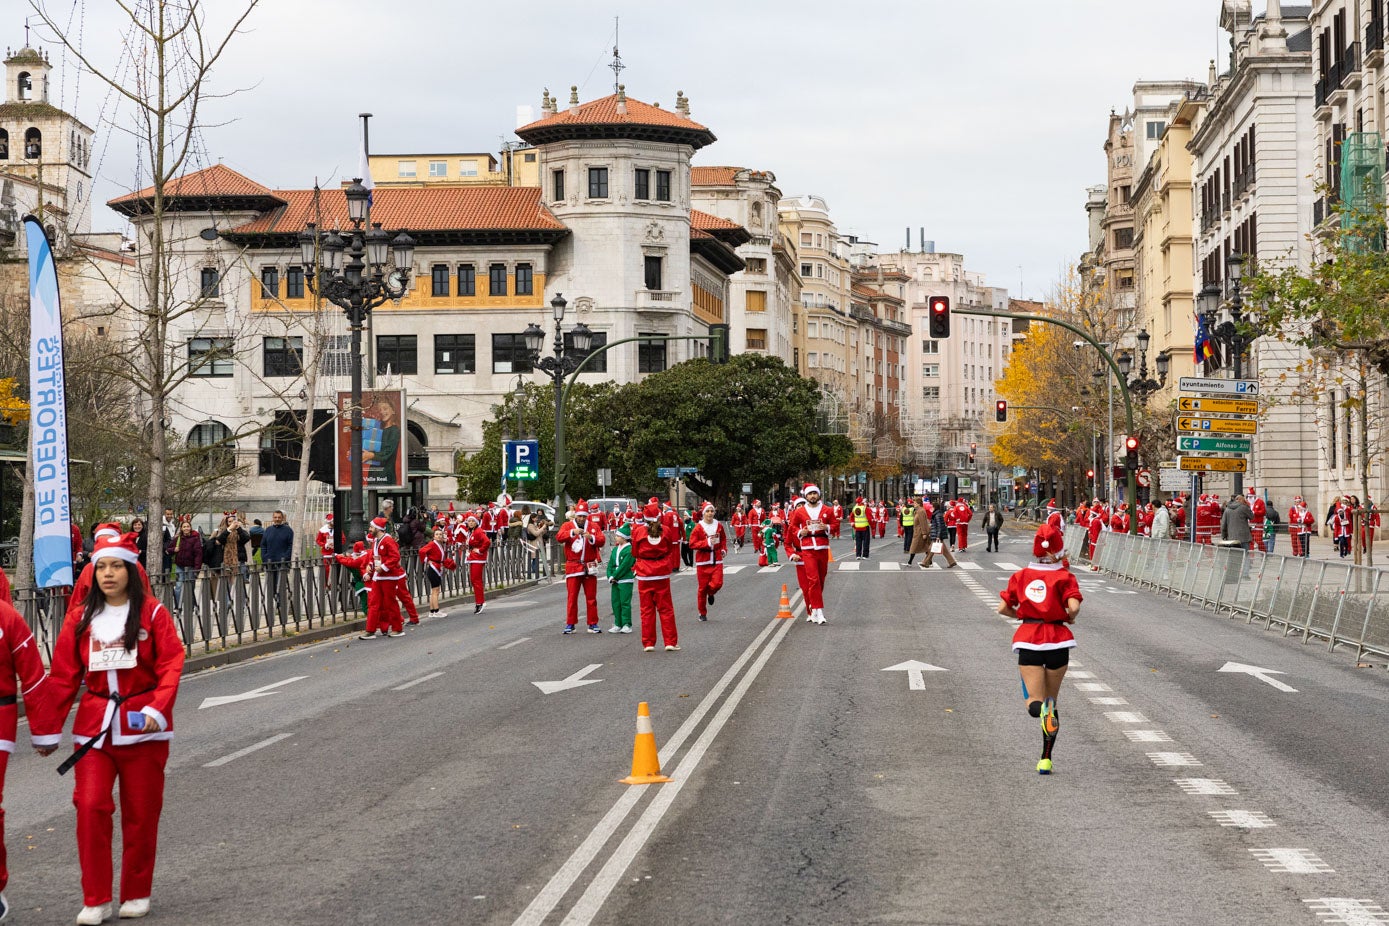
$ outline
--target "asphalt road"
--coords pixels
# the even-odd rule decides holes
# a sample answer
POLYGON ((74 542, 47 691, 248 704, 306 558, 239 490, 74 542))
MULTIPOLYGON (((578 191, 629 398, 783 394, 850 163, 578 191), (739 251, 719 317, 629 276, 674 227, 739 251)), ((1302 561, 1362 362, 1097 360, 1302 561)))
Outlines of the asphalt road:
MULTIPOLYGON (((893 569, 901 546, 880 541, 870 562, 853 562, 851 540, 837 544, 823 628, 804 623, 791 566, 767 575, 741 552, 707 624, 694 621, 694 579, 684 572, 674 583, 682 651, 643 654, 638 635, 562 635, 562 587, 497 600, 478 618, 466 607, 394 641, 340 639, 185 679, 180 695, 156 875, 153 921, 172 924, 565 923, 1238 924, 1389 923, 1373 904, 1388 904, 1389 672, 1355 668, 1354 660, 1087 573, 1075 657, 1063 696, 1054 776, 1035 775, 1041 733, 1023 708, 1006 621, 991 612, 998 589, 1031 548, 1020 531, 996 554, 983 554, 981 537, 956 570, 893 569), (648 701, 669 784, 633 788, 617 782, 629 771, 637 702, 648 701), (1274 670, 1290 693, 1249 674, 1216 671, 1229 661, 1274 670), (781 583, 790 585, 798 620, 774 620, 781 583), (563 680, 592 666, 576 687, 545 695, 533 682, 563 680), (910 659, 929 664, 917 688, 907 670, 882 671, 910 659), (260 690, 258 697, 199 706, 260 690)), ((58 760, 20 749, 11 763, 5 791, 15 923, 69 923, 80 904, 68 782, 53 774, 58 760)))

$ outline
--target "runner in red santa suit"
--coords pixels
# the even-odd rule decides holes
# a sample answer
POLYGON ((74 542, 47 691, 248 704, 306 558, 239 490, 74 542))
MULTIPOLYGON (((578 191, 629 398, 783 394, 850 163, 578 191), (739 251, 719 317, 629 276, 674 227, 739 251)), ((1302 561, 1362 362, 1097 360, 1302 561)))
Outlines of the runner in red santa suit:
POLYGON ((1091 503, 1088 528, 1089 547, 1088 552, 1088 558, 1093 559, 1095 555, 1096 546, 1101 533, 1108 529, 1108 519, 1104 504, 1097 498, 1091 503))
POLYGON ((470 516, 464 522, 470 529, 465 548, 465 555, 469 576, 469 584, 473 592, 475 603, 475 614, 481 613, 485 606, 485 590, 484 571, 492 541, 485 532, 481 531, 479 520, 470 516))
POLYGON ((643 522, 632 529, 632 545, 635 562, 634 570, 639 600, 642 645, 645 652, 655 652, 657 640, 656 627, 659 619, 661 637, 668 652, 680 650, 670 587, 670 567, 672 550, 678 558, 680 530, 667 527, 659 503, 653 498, 643 509, 643 522))
POLYGON ((746 526, 741 503, 736 506, 730 516, 730 523, 734 530, 736 548, 740 549, 744 544, 746 533, 746 526))
POLYGON ((1251 534, 1252 538, 1251 547, 1254 551, 1264 551, 1264 527, 1267 515, 1267 505, 1262 495, 1251 487, 1246 492, 1251 511, 1251 534))
POLYGON ((1044 523, 1059 531, 1064 532, 1064 516, 1057 506, 1056 499, 1053 498, 1048 501, 1046 512, 1046 517, 1044 523))
POLYGON ((430 540, 420 547, 418 555, 424 565, 426 578, 429 586, 429 612, 431 617, 440 617, 445 616, 440 607, 442 580, 448 555, 446 549, 447 533, 443 527, 438 527, 433 532, 430 540))
POLYGON ((960 553, 967 550, 969 524, 972 519, 974 512, 966 500, 962 498, 957 500, 956 511, 957 542, 960 553))
POLYGON ((1315 518, 1310 509, 1305 506, 1303 497, 1299 495, 1294 497, 1288 516, 1290 540, 1294 556, 1310 557, 1310 540, 1315 523, 1315 518))
POLYGON ((1052 772, 1052 752, 1059 729, 1058 697, 1075 640, 1069 626, 1076 620, 1083 598, 1075 578, 1061 561, 1064 544, 1062 534, 1044 523, 1034 537, 1034 561, 1013 575, 1001 595, 1000 614, 1023 621, 1013 635, 1013 651, 1018 654, 1024 697, 1030 717, 1040 718, 1043 734, 1043 753, 1035 769, 1040 775, 1052 772))
POLYGON ((332 512, 325 514, 323 523, 318 530, 314 541, 320 551, 320 555, 323 561, 325 583, 330 580, 332 564, 335 560, 335 543, 333 517, 332 512))
POLYGON ((835 501, 831 507, 834 519, 832 524, 830 537, 834 539, 840 539, 841 533, 841 526, 845 511, 842 505, 839 501, 835 501))
POLYGON ((822 502, 820 488, 810 483, 803 488, 805 504, 792 511, 787 522, 785 546, 792 562, 801 562, 804 575, 803 591, 809 623, 823 624, 827 622, 824 612, 823 592, 828 571, 830 531, 835 520, 832 509, 822 502))
POLYGON ((751 530, 751 535, 754 553, 761 555, 763 551, 763 542, 761 526, 766 517, 759 501, 755 499, 752 504, 747 517, 751 530))
POLYGON ((365 632, 358 638, 362 640, 374 639, 378 631, 389 637, 403 636, 403 619, 400 608, 398 589, 405 582, 405 574, 401 562, 398 544, 389 529, 389 523, 384 516, 378 516, 368 524, 368 547, 371 557, 363 574, 371 579, 365 632))
POLYGON ((157 847, 158 824, 164 798, 164 777, 174 726, 174 707, 184 663, 184 649, 168 611, 145 590, 139 578, 135 536, 99 539, 93 553, 95 583, 84 600, 72 602, 55 646, 43 705, 29 721, 42 738, 35 746, 42 755, 51 753, 74 700, 85 683, 73 725, 74 754, 60 766, 60 773, 75 765, 74 803, 84 905, 76 920, 80 924, 99 924, 112 916, 114 786, 119 782, 122 832, 120 918, 136 918, 148 915, 157 847))
POLYGON ((702 507, 701 518, 695 525, 690 535, 689 544, 692 549, 697 581, 698 616, 700 621, 707 621, 707 608, 713 605, 716 594, 723 588, 724 576, 723 561, 727 552, 727 537, 722 524, 716 519, 714 506, 707 501, 702 507))
MULTIPOLYGON (((70 603, 84 601, 92 588, 94 574, 92 565, 89 561, 76 578, 72 592, 68 599, 70 603)), ((98 525, 94 533, 94 543, 102 539, 119 539, 122 535, 119 523, 111 522, 98 525)), ((145 567, 139 561, 135 564, 147 597, 154 597, 145 567)))
POLYGON ((578 616, 578 597, 582 593, 585 600, 588 633, 601 633, 598 623, 597 596, 597 572, 601 565, 601 548, 605 539, 587 528, 589 510, 586 501, 580 499, 575 506, 573 517, 562 525, 556 535, 556 541, 564 551, 567 598, 565 635, 575 632, 578 616))
MULTIPOLYGON (((681 540, 684 536, 684 531, 679 514, 669 503, 662 503, 661 508, 661 522, 665 531, 676 538, 671 555, 670 574, 673 575, 681 569, 681 540)), ((656 501, 654 497, 649 501, 656 501)))

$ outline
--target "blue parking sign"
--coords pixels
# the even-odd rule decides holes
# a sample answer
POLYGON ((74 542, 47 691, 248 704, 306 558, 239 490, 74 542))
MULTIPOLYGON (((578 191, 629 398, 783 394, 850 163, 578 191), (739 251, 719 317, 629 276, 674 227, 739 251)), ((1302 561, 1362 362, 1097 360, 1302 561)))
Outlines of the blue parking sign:
POLYGON ((527 440, 523 441, 503 441, 504 461, 504 478, 508 480, 534 480, 538 478, 539 440, 527 440))

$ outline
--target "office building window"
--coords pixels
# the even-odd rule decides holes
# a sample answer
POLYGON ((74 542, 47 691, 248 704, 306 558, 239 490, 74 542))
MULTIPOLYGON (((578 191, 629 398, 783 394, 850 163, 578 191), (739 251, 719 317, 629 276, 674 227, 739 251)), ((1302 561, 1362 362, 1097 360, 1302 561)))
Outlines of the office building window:
POLYGON ((434 372, 438 375, 471 374, 476 372, 475 353, 475 335, 471 334, 434 335, 434 372))
POLYGON ((473 265, 469 264, 459 265, 457 273, 457 294, 460 296, 473 296, 476 294, 475 287, 475 269, 473 265))
POLYGON ((662 290, 663 275, 662 271, 663 258, 649 255, 644 257, 645 285, 647 290, 662 290))
POLYGON ((760 329, 748 328, 746 331, 746 347, 750 350, 766 350, 767 333, 767 329, 760 329))
POLYGON ((450 268, 445 264, 434 264, 431 269, 431 297, 448 297, 450 293, 450 268))
MULTIPOLYGON (((589 361, 584 368, 584 373, 607 373, 607 354, 603 353, 589 361)), ((607 332, 592 332, 589 355, 607 344, 607 332)), ((574 347, 572 339, 572 332, 565 332, 564 340, 566 356, 573 355, 576 359, 580 356, 574 347)))
MULTIPOLYGON (((638 342, 638 373, 654 373, 664 371, 666 367, 667 346, 665 341, 658 341, 646 342, 638 342)), ((648 335, 653 333, 644 333, 648 335)))
POLYGON ((200 286, 200 292, 201 298, 206 299, 218 298, 220 294, 220 273, 216 267, 205 267, 201 269, 200 286))
POLYGON ((431 160, 429 163, 429 176, 433 178, 442 178, 447 177, 447 162, 440 160, 431 160))
POLYGON ((302 336, 288 337, 280 337, 268 336, 263 338, 263 376, 268 377, 298 376, 302 373, 303 357, 303 340, 302 336))
POLYGON ((532 266, 529 264, 517 264, 515 271, 515 295, 533 295, 533 279, 532 266))
POLYGON ((290 266, 286 271, 285 279, 286 285, 286 291, 285 298, 290 299, 304 299, 304 272, 301 266, 290 266))
POLYGON ((461 160, 459 163, 459 176, 464 177, 474 177, 478 175, 478 168, 476 160, 461 160))
POLYGON ((750 312, 755 311, 761 312, 766 310, 767 304, 767 295, 766 291, 749 290, 745 294, 745 310, 750 312))
POLYGON ((634 172, 634 199, 639 200, 646 200, 650 199, 650 178, 651 170, 643 168, 637 168, 634 172))
POLYGON ((201 337, 188 339, 188 350, 189 375, 197 377, 229 377, 233 375, 233 343, 231 337, 201 337))
POLYGON ((561 169, 552 170, 552 199, 557 202, 565 200, 565 171, 561 169))
POLYGON ((394 374, 403 375, 418 375, 417 339, 416 335, 378 335, 376 339, 376 370, 378 375, 394 374))
POLYGON ((608 167, 589 167, 588 172, 588 197, 592 199, 605 199, 609 196, 608 167))
POLYGON ((507 272, 505 264, 491 264, 489 268, 489 296, 507 296, 507 272))
POLYGON ((939 377, 939 364, 922 364, 922 377, 939 377))
POLYGON ((670 202, 672 197, 671 194, 671 186, 672 172, 667 170, 656 170, 656 200, 662 202, 670 202))
POLYGON ((492 369, 494 373, 518 373, 529 372, 532 367, 530 355, 525 344, 523 334, 492 334, 492 369))
POLYGON ((417 168, 416 161, 412 160, 400 160, 398 163, 398 177, 403 178, 415 178, 417 175, 417 168))

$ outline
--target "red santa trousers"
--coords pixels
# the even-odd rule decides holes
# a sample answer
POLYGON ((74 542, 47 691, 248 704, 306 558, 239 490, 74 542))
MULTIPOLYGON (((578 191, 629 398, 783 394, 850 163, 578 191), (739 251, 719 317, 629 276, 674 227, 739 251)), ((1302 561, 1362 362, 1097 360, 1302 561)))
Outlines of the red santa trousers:
POLYGON ((957 524, 957 543, 959 551, 965 551, 967 548, 968 526, 967 522, 962 521, 957 524))
POLYGON ((475 604, 480 605, 484 603, 484 569, 486 564, 482 562, 472 562, 468 564, 469 574, 469 583, 473 592, 475 604))
POLYGON ((578 597, 581 589, 585 599, 587 624, 595 627, 598 623, 597 598, 597 577, 593 575, 578 574, 566 576, 567 601, 566 614, 566 625, 571 626, 576 625, 578 616, 578 597))
POLYGON ((755 553, 761 553, 764 547, 761 526, 756 524, 752 530, 752 538, 753 548, 755 553))
POLYGON ((656 623, 659 614, 661 635, 665 645, 678 645, 674 607, 670 589, 670 579, 639 580, 636 582, 639 598, 641 629, 641 640, 643 647, 657 645, 656 623))
POLYGON ((397 587, 404 584, 404 579, 391 579, 375 578, 372 583, 368 596, 368 607, 366 629, 368 633, 374 633, 378 630, 387 631, 399 631, 403 629, 403 619, 400 611, 397 587))
POLYGON ((807 610, 824 609, 823 594, 829 563, 829 551, 801 549, 800 553, 802 560, 802 565, 798 571, 807 610))
POLYGON ((716 594, 722 589, 724 582, 724 568, 722 564, 716 565, 701 565, 696 567, 698 606, 698 612, 702 615, 707 614, 706 598, 707 594, 716 594))
POLYGON ((399 605, 404 605, 404 611, 408 614, 411 623, 419 623, 419 618, 418 613, 415 603, 405 580, 401 579, 396 582, 396 597, 399 605))
POLYGON ((76 830, 84 904, 93 907, 112 901, 113 862, 112 851, 114 802, 113 788, 119 780, 122 832, 121 901, 150 897, 156 855, 158 824, 164 797, 164 774, 169 752, 169 741, 153 741, 94 749, 76 764, 73 800, 76 810, 76 830))

